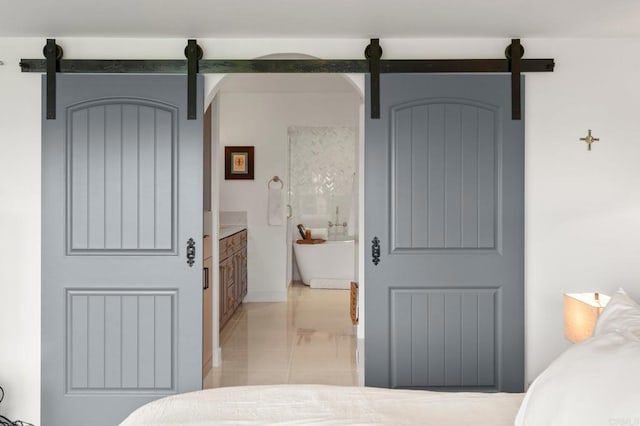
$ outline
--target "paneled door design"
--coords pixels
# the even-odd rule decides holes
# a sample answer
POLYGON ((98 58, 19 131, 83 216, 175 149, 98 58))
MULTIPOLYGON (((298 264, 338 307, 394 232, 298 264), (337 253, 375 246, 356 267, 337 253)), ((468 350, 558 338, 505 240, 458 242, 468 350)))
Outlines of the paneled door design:
MULTIPOLYGON (((42 425, 116 425, 141 404, 166 395, 200 389, 202 381, 202 155, 202 120, 186 120, 187 82, 186 76, 82 75, 61 75, 57 79, 57 120, 42 120, 42 425), (196 243, 193 264, 187 262, 187 244, 191 237, 196 243)), ((202 83, 199 79, 198 104, 202 109, 202 83)))
POLYGON ((366 120, 365 163, 365 230, 367 249, 365 279, 365 385, 380 387, 464 390, 522 391, 524 372, 524 252, 524 124, 510 118, 510 77, 498 75, 386 75, 381 78, 381 120, 366 120))

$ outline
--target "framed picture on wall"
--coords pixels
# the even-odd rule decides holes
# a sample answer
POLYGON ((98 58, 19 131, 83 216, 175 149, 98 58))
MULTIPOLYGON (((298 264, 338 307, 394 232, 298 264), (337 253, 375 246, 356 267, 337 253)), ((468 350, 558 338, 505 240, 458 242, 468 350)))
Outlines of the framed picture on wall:
POLYGON ((254 180, 254 146, 225 146, 225 180, 244 179, 254 180))

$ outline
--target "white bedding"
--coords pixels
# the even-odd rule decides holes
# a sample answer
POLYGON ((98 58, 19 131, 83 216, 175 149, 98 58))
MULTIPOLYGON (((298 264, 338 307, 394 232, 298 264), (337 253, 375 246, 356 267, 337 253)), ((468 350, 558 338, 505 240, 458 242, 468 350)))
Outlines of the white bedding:
POLYGON ((418 425, 459 426, 463 425, 486 426, 512 426, 524 394, 488 393, 454 393, 314 385, 272 385, 217 388, 167 397, 150 403, 132 413, 120 426, 163 425, 324 425, 418 425))

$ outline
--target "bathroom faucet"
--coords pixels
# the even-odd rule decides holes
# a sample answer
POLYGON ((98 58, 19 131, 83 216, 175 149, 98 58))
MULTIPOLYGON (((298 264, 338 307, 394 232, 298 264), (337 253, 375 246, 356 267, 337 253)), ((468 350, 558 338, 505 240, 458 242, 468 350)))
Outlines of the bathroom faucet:
MULTIPOLYGON (((345 220, 343 223, 339 223, 339 206, 336 206, 336 222, 334 223, 330 221, 328 221, 328 224, 329 228, 336 227, 342 227, 346 229, 347 225, 347 223, 345 220)), ((337 233, 337 228, 336 231, 337 233)))

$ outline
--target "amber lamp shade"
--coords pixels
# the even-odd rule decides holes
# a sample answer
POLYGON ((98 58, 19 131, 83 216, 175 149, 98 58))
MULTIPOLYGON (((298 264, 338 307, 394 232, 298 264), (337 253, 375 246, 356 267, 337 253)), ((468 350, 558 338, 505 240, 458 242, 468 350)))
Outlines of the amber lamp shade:
POLYGON ((573 293, 569 294, 564 294, 564 315, 565 337, 572 342, 576 343, 591 337, 593 333, 597 319, 608 302, 611 297, 598 293, 573 293))

